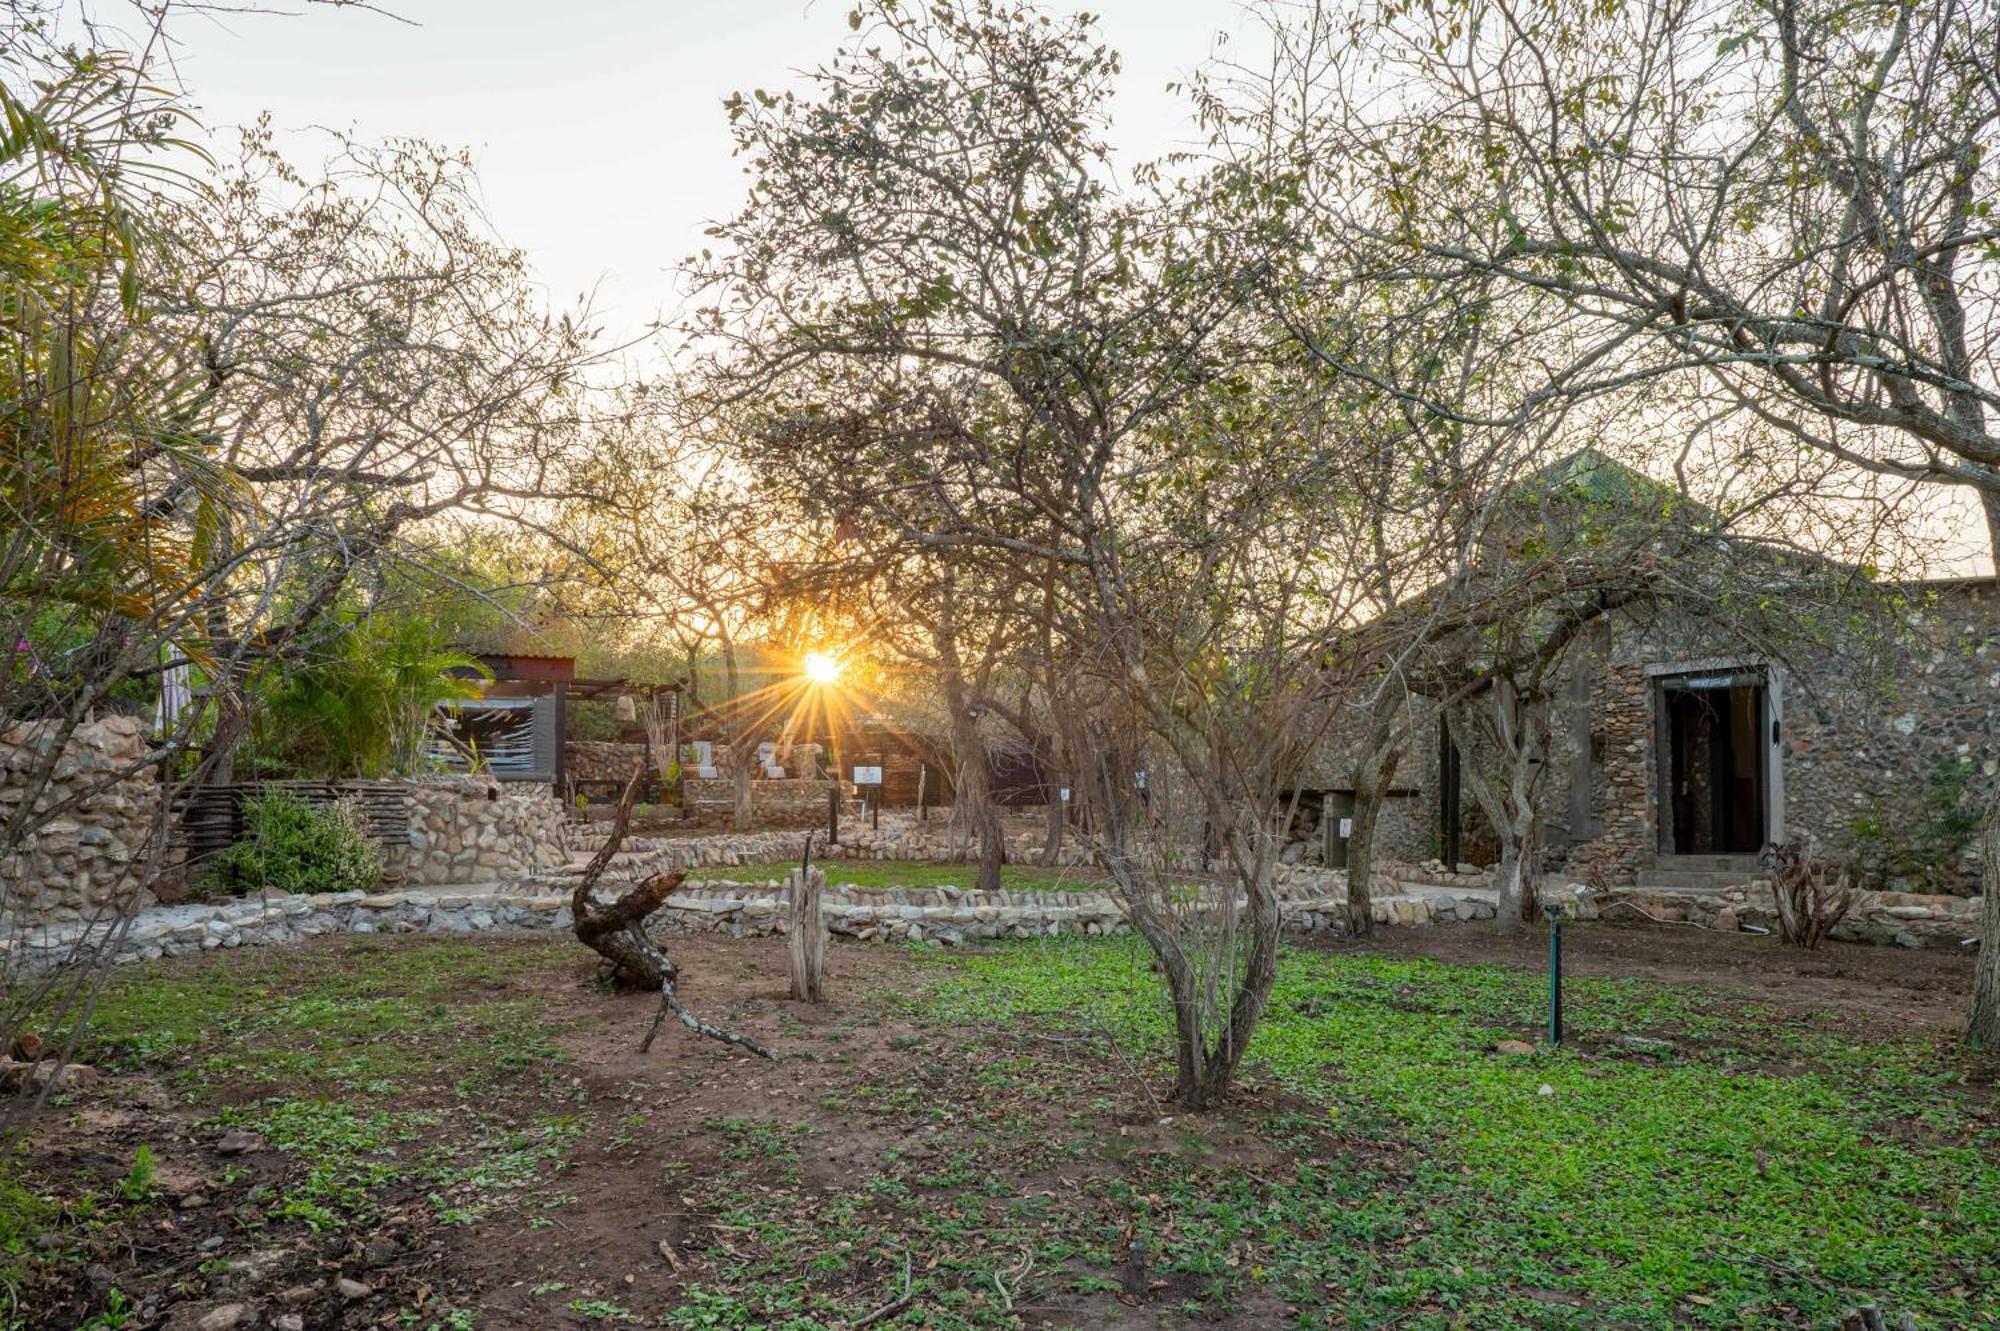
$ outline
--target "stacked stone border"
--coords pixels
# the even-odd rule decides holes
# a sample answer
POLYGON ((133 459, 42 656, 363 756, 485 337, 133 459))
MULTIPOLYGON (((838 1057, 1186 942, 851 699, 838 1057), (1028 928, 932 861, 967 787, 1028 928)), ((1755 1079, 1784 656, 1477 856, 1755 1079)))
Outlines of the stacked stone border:
MULTIPOLYGON (((326 934, 569 930, 569 893, 591 836, 562 865, 520 877, 469 884, 389 886, 371 893, 271 896, 143 909, 117 937, 113 959, 122 963, 224 948, 280 943, 326 934)), ((1130 926, 1115 895, 1100 889, 981 892, 951 888, 870 890, 839 882, 839 860, 830 860, 827 918, 831 933, 857 940, 957 944, 988 939, 1124 933, 1130 926)), ((1612 889, 1594 892, 1555 881, 1544 890, 1579 919, 1652 919, 1724 931, 1775 928, 1775 906, 1768 883, 1753 883, 1719 892, 1612 889)), ((1440 865, 1395 865, 1371 884, 1372 916, 1383 925, 1416 926, 1492 918, 1496 900, 1485 873, 1450 873, 1440 865)), ((1978 933, 1981 899, 1864 892, 1835 937, 1904 947, 1957 946, 1978 933)), ((662 931, 749 936, 784 933, 790 922, 779 882, 710 881, 684 884, 656 918, 662 931)), ((487 840, 507 842, 510 829, 534 845, 529 864, 547 865, 564 834, 548 809, 499 797, 467 799, 452 790, 474 813, 435 845, 459 872, 523 863, 487 840)), ((792 860, 802 849, 800 833, 777 831, 716 837, 629 839, 614 874, 624 882, 660 872, 792 860)), ((29 971, 74 961, 82 950, 99 951, 113 935, 108 911, 97 919, 15 920, 0 939, 0 960, 29 971)), ((1344 871, 1285 864, 1277 872, 1288 928, 1308 932, 1344 930, 1347 886, 1344 871)), ((863 859, 878 857, 886 847, 857 847, 863 859)))
MULTIPOLYGON (((219 949, 285 943, 327 934, 379 934, 569 931, 569 894, 415 888, 398 891, 248 898, 223 904, 161 907, 140 912, 118 941, 112 959, 126 964, 219 949)), ((981 940, 1126 933, 1130 928, 1118 900, 1105 892, 974 892, 950 888, 873 890, 844 885, 830 888, 824 908, 830 933, 857 940, 957 945, 981 940)), ((662 932, 722 934, 738 937, 784 934, 791 925, 780 883, 706 882, 688 885, 669 898, 654 919, 662 932)), ((20 932, 0 945, 24 971, 64 964, 105 945, 108 929, 67 924, 20 932)), ((1491 902, 1439 893, 1379 897, 1373 902, 1375 920, 1386 925, 1420 925, 1493 917, 1491 902)), ((1303 897, 1284 902, 1287 927, 1300 931, 1343 930, 1346 906, 1342 897, 1303 897)))

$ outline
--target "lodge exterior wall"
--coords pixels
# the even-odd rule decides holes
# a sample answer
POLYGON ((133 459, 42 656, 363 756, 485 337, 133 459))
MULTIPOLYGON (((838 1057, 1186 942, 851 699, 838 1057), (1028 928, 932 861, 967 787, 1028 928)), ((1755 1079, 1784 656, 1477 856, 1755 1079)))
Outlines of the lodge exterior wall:
MULTIPOLYGON (((1903 606, 1896 614, 1800 625, 1797 634, 1761 653, 1736 640, 1723 620, 1651 611, 1604 620, 1575 645, 1554 690, 1546 766, 1538 786, 1544 872, 1604 886, 1629 886, 1660 859, 1656 701, 1659 677, 1673 672, 1757 666, 1777 681, 1784 836, 1809 839, 1823 853, 1847 857, 1864 848, 1863 827, 1905 841, 1948 820, 1949 769, 1966 771, 1957 812, 1977 814, 2000 785, 2000 584, 1984 579, 1889 590, 1903 606)), ((1411 794, 1386 801, 1378 830, 1377 857, 1420 864, 1442 856, 1438 708, 1426 699, 1412 701, 1406 747, 1392 785, 1411 794)), ((1932 836, 1934 864, 1867 883, 1891 891, 1973 894, 1980 880, 1976 837, 1932 836)), ((1327 790, 1351 790, 1365 715, 1340 717, 1303 783, 1327 790)), ((1490 838, 1469 787, 1461 792, 1462 861, 1491 862, 1490 838)))
MULTIPOLYGON (((1716 625, 1669 617, 1615 620, 1578 651, 1552 714, 1548 767, 1541 785, 1544 868, 1582 880, 1627 885, 1659 856, 1654 676, 1664 668, 1686 663, 1760 665, 1778 680, 1784 835, 1808 838, 1825 853, 1848 854, 1858 845, 1857 829, 1872 826, 1902 837, 1917 823, 1937 823, 1948 811, 1937 805, 1951 764, 1970 765, 1962 808, 1982 809, 2000 769, 2000 592, 1984 580, 1912 592, 1913 607, 1888 627, 1841 627, 1815 643, 1804 634, 1775 658, 1729 647, 1716 625)), ((1980 871, 1974 838, 1955 843, 1926 883, 1893 874, 1884 885, 1890 890, 1975 892, 1980 871)), ((1436 808, 1434 759, 1427 779, 1431 808, 1436 808)))

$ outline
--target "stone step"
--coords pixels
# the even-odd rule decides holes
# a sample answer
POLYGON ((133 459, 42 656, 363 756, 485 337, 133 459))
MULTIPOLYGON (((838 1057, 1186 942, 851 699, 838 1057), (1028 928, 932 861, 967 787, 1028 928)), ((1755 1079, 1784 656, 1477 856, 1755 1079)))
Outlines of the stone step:
POLYGON ((1759 856, 1753 853, 1725 853, 1721 854, 1683 854, 1658 856, 1652 868, 1663 871, 1729 872, 1756 877, 1760 866, 1759 856))

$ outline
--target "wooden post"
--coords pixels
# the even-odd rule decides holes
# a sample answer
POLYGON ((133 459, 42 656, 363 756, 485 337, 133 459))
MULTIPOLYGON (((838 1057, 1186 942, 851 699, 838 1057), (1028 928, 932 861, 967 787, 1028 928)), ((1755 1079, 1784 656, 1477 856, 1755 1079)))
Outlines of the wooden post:
POLYGON ((917 800, 920 812, 920 822, 928 822, 927 785, 928 762, 921 762, 919 769, 919 779, 917 800))
POLYGON ((792 999, 810 1003, 822 1002, 824 995, 826 928, 820 905, 826 878, 821 869, 807 867, 790 871, 787 883, 787 894, 790 911, 789 954, 791 993, 792 999))
POLYGON ((839 818, 841 797, 840 783, 836 777, 829 790, 829 845, 839 845, 839 818))

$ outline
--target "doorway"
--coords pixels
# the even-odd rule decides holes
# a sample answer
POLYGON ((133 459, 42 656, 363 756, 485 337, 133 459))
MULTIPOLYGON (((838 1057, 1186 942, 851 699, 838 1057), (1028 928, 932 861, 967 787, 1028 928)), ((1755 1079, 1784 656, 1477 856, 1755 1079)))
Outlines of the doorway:
POLYGON ((1660 792, 1659 849, 1664 854, 1746 854, 1760 852, 1769 833, 1770 778, 1764 732, 1773 724, 1766 677, 1761 670, 1669 677, 1660 680, 1656 697, 1660 792))

